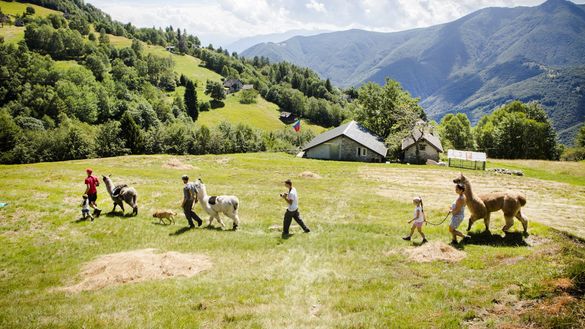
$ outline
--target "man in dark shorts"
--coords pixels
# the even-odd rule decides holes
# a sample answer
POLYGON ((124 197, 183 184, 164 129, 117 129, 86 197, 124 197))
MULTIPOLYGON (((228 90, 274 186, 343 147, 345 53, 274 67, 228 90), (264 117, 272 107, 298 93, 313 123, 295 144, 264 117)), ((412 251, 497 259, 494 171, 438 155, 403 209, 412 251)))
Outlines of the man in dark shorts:
POLYGON ((97 199, 97 186, 99 186, 99 182, 98 178, 92 175, 92 169, 86 169, 87 177, 85 180, 86 188, 85 194, 88 196, 89 204, 94 210, 93 215, 98 218, 102 211, 98 208, 96 203, 97 199))
POLYGON ((194 228, 195 226, 193 220, 194 220, 198 223, 198 227, 202 225, 202 221, 196 213, 192 210, 193 206, 197 201, 196 193, 194 185, 191 183, 189 183, 189 178, 187 175, 183 175, 182 180, 184 184, 183 192, 183 196, 182 207, 190 228, 194 228))

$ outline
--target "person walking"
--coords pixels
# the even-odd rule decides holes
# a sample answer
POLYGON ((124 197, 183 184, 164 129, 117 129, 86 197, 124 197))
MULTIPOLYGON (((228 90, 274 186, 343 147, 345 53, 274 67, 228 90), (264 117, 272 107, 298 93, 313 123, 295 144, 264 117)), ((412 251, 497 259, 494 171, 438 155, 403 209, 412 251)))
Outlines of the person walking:
POLYGON ((284 182, 285 186, 289 192, 280 194, 281 198, 282 198, 287 202, 288 206, 284 215, 283 228, 282 236, 285 238, 290 236, 289 228, 293 219, 298 223, 305 233, 309 233, 310 229, 306 226, 302 219, 300 215, 298 204, 298 195, 296 189, 294 188, 290 179, 289 179, 284 182))
POLYGON ((458 244, 457 237, 460 237, 468 240, 469 236, 464 234, 457 230, 461 223, 463 222, 465 215, 466 198, 464 194, 465 190, 465 186, 462 184, 456 184, 455 191, 458 196, 455 202, 450 206, 449 211, 452 216, 451 221, 449 227, 449 231, 452 236, 452 244, 458 244))
POLYGON ((413 203, 415 206, 414 214, 414 218, 407 223, 413 223, 411 227, 410 234, 402 238, 402 239, 410 242, 416 228, 423 239, 422 242, 423 244, 428 242, 425 235, 422 230, 423 225, 426 221, 426 216, 424 212, 423 202, 422 197, 418 196, 413 199, 413 203))
POLYGON ((94 209, 93 215, 96 217, 100 217, 101 211, 97 206, 97 186, 99 186, 99 182, 98 178, 92 175, 93 171, 90 167, 86 169, 87 177, 85 180, 86 188, 84 195, 88 196, 89 205, 94 209))
POLYGON ((198 227, 202 225, 202 221, 198 215, 194 212, 192 208, 197 201, 197 198, 195 188, 193 184, 189 182, 189 178, 187 175, 183 175, 182 180, 184 184, 183 191, 183 199, 181 205, 184 211, 185 216, 188 222, 190 229, 195 227, 193 220, 194 220, 198 223, 198 227))

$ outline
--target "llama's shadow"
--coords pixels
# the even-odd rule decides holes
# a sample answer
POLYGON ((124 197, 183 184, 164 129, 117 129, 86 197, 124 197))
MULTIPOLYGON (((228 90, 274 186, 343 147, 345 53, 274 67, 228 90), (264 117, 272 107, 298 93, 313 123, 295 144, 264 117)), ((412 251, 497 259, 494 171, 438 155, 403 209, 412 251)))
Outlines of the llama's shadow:
POLYGON ((90 221, 90 218, 89 217, 85 218, 81 217, 82 218, 77 218, 79 219, 73 221, 71 222, 77 224, 85 222, 90 221))
POLYGON ((525 234, 521 232, 505 232, 503 236, 499 234, 494 234, 488 231, 482 232, 470 232, 467 234, 471 237, 463 240, 461 244, 494 246, 501 247, 525 247, 530 245, 524 240, 525 234))
POLYGON ((220 226, 205 226, 204 229, 212 231, 225 232, 234 232, 234 230, 233 229, 223 228, 220 226))

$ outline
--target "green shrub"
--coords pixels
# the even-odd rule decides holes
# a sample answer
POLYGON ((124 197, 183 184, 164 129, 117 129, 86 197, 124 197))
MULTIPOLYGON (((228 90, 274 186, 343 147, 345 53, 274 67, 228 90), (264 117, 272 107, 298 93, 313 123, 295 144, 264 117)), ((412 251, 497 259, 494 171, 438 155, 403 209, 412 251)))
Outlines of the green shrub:
POLYGON ((561 160, 566 161, 581 161, 585 160, 585 147, 572 147, 574 148, 569 148, 565 149, 561 156, 561 160))

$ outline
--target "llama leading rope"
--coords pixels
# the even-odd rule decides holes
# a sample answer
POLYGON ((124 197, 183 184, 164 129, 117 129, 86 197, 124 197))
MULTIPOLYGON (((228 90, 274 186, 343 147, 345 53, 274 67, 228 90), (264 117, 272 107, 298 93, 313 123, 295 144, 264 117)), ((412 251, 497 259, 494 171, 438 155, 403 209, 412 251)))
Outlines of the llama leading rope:
POLYGON ((440 223, 433 223, 425 220, 426 223, 434 226, 438 226, 444 223, 447 219, 451 213, 450 211, 440 223))

